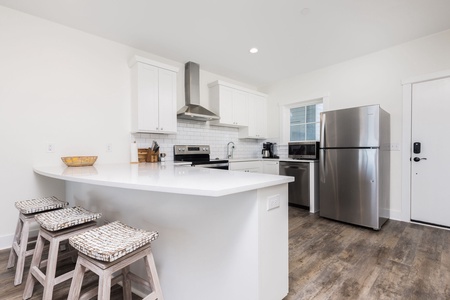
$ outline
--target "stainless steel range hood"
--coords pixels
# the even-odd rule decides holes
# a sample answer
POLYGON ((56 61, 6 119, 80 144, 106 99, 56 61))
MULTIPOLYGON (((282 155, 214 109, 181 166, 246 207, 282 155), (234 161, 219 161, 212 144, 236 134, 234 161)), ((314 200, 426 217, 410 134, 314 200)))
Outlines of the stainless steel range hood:
POLYGON ((200 69, 198 64, 193 62, 189 62, 185 64, 185 106, 180 109, 177 114, 178 118, 191 120, 202 121, 208 121, 221 119, 217 115, 205 108, 200 105, 199 70, 200 69))

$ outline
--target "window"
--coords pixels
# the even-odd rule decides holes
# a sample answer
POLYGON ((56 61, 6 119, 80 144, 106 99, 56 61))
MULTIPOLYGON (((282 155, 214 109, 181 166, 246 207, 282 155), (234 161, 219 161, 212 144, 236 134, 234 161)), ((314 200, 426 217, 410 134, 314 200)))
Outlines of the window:
POLYGON ((291 141, 320 140, 320 114, 323 110, 323 103, 315 103, 317 104, 306 105, 292 106, 290 109, 290 126, 289 130, 290 132, 289 136, 290 136, 289 140, 291 141))

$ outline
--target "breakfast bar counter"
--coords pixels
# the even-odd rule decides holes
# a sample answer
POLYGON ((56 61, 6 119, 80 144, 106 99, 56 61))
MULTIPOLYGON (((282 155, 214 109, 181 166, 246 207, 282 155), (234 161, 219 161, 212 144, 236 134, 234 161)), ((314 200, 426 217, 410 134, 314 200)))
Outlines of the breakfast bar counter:
MULTIPOLYGON (((213 299, 282 300, 288 293, 288 184, 294 179, 290 177, 262 174, 255 174, 185 166, 167 162, 162 163, 126 164, 100 164, 90 167, 67 167, 63 166, 35 167, 34 171, 40 175, 66 181, 66 199, 72 205, 78 205, 102 213, 104 223, 118 220, 139 228, 158 231, 160 236, 152 246, 165 300, 208 300, 213 299)), ((136 273, 144 273, 145 269, 138 265, 133 267, 136 273)), ((138 295, 142 292, 135 290, 138 295)))

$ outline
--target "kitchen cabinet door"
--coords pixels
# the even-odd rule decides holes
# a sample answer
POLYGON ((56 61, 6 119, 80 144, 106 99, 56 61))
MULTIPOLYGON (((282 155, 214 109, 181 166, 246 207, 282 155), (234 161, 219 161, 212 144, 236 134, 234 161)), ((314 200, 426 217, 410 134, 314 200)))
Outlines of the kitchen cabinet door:
POLYGON ((135 120, 136 124, 135 131, 144 131, 154 129, 156 130, 159 126, 159 118, 158 114, 159 108, 158 93, 159 95, 158 84, 158 68, 150 65, 143 64, 139 64, 137 72, 137 104, 136 102, 137 117, 135 120))
POLYGON ((263 139, 267 138, 267 101, 265 97, 259 95, 253 94, 249 94, 248 102, 249 106, 248 123, 248 127, 241 128, 239 131, 239 138, 263 139))
POLYGON ((267 174, 278 175, 279 175, 279 161, 271 160, 266 160, 268 161, 263 161, 263 173, 267 174))
POLYGON ((162 132, 177 132, 177 125, 176 92, 176 73, 163 69, 159 69, 159 76, 158 91, 159 89, 158 114, 159 125, 157 128, 162 132))
POLYGON ((256 173, 262 173, 262 166, 261 161, 243 161, 241 162, 229 162, 229 170, 234 171, 238 171, 256 173))
POLYGON ((233 106, 232 110, 234 122, 237 126, 248 126, 248 121, 249 113, 248 104, 249 94, 246 92, 237 90, 233 90, 233 100, 232 104, 233 106))
POLYGON ((249 112, 248 107, 248 93, 244 91, 216 82, 209 84, 211 104, 212 110, 220 116, 220 120, 214 121, 210 121, 212 125, 232 127, 239 127, 248 126, 248 116, 249 112))
POLYGON ((220 117, 220 121, 219 119, 220 124, 222 124, 235 125, 233 113, 233 91, 231 88, 225 87, 220 87, 219 90, 219 99, 215 101, 219 102, 217 106, 219 107, 220 117))
POLYGON ((177 129, 176 90, 176 68, 164 67, 163 68, 147 63, 150 61, 143 58, 135 58, 132 62, 131 68, 132 80, 132 132, 138 132, 161 133, 176 133, 177 129))

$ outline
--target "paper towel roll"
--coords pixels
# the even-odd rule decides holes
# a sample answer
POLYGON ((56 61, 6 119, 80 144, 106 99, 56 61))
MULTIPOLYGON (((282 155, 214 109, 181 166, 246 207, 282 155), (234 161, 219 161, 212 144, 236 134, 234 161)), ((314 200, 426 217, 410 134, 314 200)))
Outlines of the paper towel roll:
POLYGON ((130 154, 130 161, 133 165, 133 163, 138 163, 138 151, 137 144, 138 143, 135 142, 131 143, 130 154))

